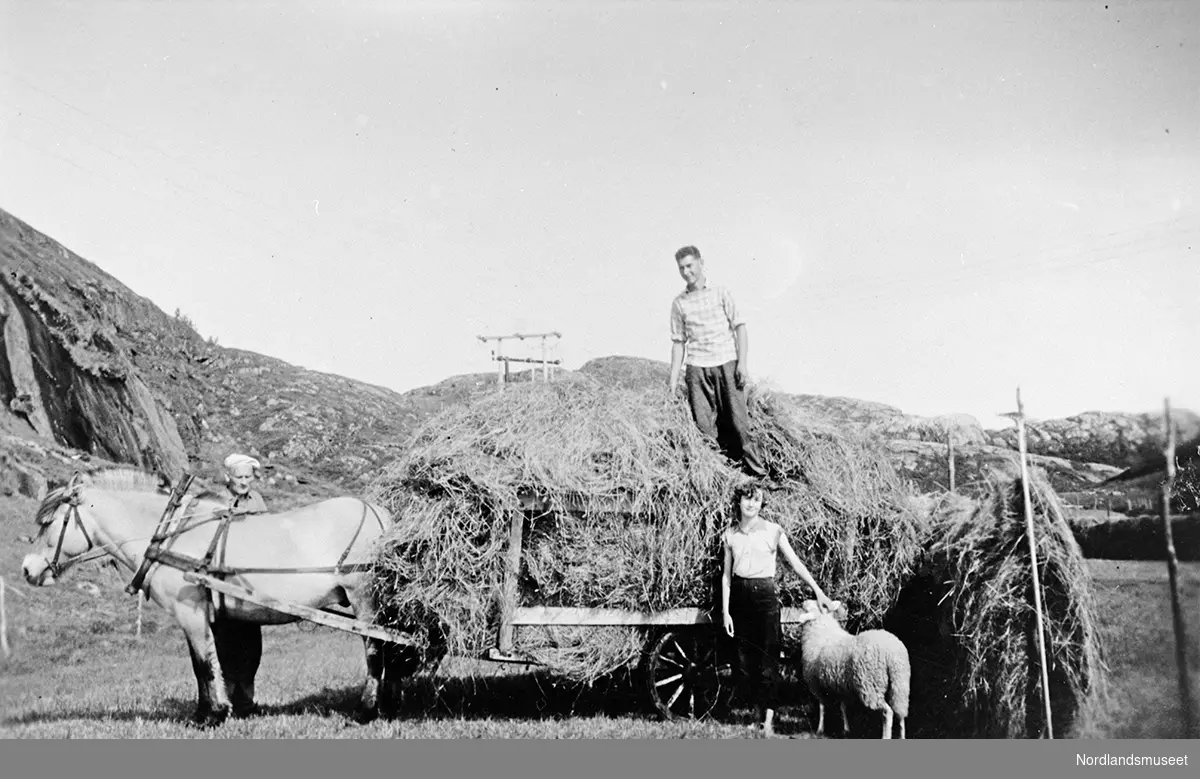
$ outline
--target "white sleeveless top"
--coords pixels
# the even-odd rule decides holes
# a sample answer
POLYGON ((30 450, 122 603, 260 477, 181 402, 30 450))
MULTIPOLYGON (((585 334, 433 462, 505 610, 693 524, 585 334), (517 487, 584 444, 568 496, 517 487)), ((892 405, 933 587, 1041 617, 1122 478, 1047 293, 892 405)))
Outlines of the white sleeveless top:
POLYGON ((737 525, 728 529, 723 534, 724 543, 732 549, 732 575, 742 578, 774 578, 776 574, 777 551, 782 530, 780 525, 762 519, 750 532, 743 532, 737 525))

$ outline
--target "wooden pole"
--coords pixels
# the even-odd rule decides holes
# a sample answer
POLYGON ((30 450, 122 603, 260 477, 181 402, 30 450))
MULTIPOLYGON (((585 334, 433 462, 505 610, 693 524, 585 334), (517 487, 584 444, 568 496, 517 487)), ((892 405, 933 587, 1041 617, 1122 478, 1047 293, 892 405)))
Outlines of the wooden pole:
POLYGON ((137 613, 136 634, 136 638, 140 639, 142 637, 143 615, 144 604, 148 595, 147 591, 143 589, 137 594, 137 613))
POLYGON ((1039 570, 1033 520, 1026 445, 1023 406, 1018 386, 1017 391, 1017 401, 1018 411, 1017 418, 1021 473, 1026 530, 1030 554, 1039 656, 1041 668, 1041 682, 1045 712, 1046 738, 1053 740, 1053 732, 1048 675, 1048 666, 1045 646, 1039 570))
POLYGON ((11 654, 10 646, 8 642, 6 613, 5 602, 5 583, 3 577, 0 577, 0 653, 6 660, 11 654))
POLYGON ((953 439, 953 430, 948 427, 946 432, 947 434, 948 458, 949 476, 949 492, 955 493, 955 463, 953 439))
POLYGON ((1200 738, 1200 729, 1197 722, 1196 703, 1193 698, 1187 659, 1187 634, 1179 596, 1178 573, 1178 564, 1173 538, 1170 504, 1176 475, 1175 460, 1175 433, 1171 418, 1170 398, 1164 402, 1164 420, 1166 436, 1165 458, 1166 464, 1166 478, 1162 485, 1161 508, 1175 639, 1175 652, 1178 671, 1178 681, 1184 721, 1185 736, 1189 738, 1200 738))
POLYGON ((501 609, 501 618, 498 637, 498 649, 504 655, 512 652, 514 633, 512 619, 519 595, 519 580, 522 558, 522 546, 525 515, 520 511, 512 511, 510 519, 508 547, 505 563, 501 609))

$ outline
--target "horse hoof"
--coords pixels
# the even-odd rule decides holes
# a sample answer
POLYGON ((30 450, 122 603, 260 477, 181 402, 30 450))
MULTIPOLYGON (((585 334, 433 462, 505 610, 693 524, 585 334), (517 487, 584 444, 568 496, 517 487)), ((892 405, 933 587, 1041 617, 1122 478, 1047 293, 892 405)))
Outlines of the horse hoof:
POLYGON ((211 709, 199 724, 204 729, 218 727, 224 723, 232 712, 229 706, 211 709))
POLYGON ((366 708, 368 707, 359 707, 354 711, 353 719, 359 724, 367 724, 376 720, 379 716, 379 709, 376 707, 366 708))
POLYGON ((379 703, 378 712, 378 717, 389 720, 398 718, 403 713, 403 704, 399 701, 388 701, 379 703))
POLYGON ((257 704, 251 703, 251 704, 234 707, 232 711, 232 716, 237 719, 242 719, 257 716, 261 710, 257 704))

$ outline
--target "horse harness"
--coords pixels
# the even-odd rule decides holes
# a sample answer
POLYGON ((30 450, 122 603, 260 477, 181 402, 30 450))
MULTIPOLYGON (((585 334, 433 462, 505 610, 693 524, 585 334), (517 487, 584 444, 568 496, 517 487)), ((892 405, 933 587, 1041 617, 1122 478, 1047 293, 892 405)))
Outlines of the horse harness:
POLYGON ((74 476, 68 488, 68 496, 64 499, 68 506, 68 516, 64 519, 55 548, 54 557, 47 566, 52 575, 56 578, 60 578, 63 572, 73 565, 101 557, 107 554, 107 550, 97 545, 89 534, 80 517, 78 507, 81 501, 78 487, 80 482, 74 476), (64 563, 60 563, 60 557, 67 530, 72 523, 76 526, 88 542, 88 546, 84 553, 64 563))
MULTIPOLYGON (((363 513, 352 537, 334 565, 299 567, 227 567, 223 560, 230 524, 255 515, 232 507, 198 520, 187 512, 195 498, 186 494, 195 476, 187 473, 175 486, 143 557, 143 561, 126 587, 126 593, 133 594, 146 589, 145 580, 152 565, 156 563, 180 570, 223 578, 227 576, 254 573, 332 573, 337 574, 368 571, 372 568, 370 563, 344 564, 365 525, 368 513, 373 515, 381 530, 387 531, 382 519, 373 506, 362 500, 363 513), (170 542, 183 533, 210 522, 219 523, 203 558, 181 554, 168 548, 170 542)), ((79 515, 80 483, 73 478, 66 498, 69 508, 57 541, 54 558, 47 567, 57 579, 70 566, 108 554, 107 550, 97 545, 86 529, 79 515), (67 528, 72 522, 77 526, 88 543, 87 551, 65 563, 59 562, 67 528)), ((209 621, 215 617, 214 593, 209 589, 207 601, 209 621)))

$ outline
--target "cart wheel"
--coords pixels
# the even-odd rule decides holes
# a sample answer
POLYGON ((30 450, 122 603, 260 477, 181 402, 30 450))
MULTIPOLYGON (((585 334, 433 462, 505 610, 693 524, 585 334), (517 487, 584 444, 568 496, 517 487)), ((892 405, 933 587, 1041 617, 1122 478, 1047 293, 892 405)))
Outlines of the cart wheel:
POLYGON ((732 689, 731 665, 721 661, 718 642, 708 631, 694 629, 686 630, 667 629, 661 632, 652 643, 646 661, 646 684, 650 697, 659 713, 666 719, 699 719, 710 715, 721 705, 727 702, 732 689))

